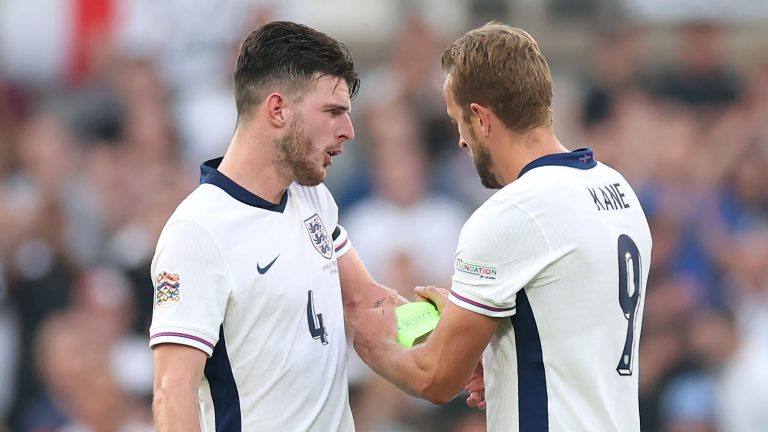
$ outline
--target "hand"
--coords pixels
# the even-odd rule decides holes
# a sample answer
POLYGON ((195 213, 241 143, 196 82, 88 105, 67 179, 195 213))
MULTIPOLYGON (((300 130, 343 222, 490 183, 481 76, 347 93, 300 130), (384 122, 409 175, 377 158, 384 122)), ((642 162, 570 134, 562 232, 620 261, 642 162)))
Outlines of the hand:
POLYGON ((382 302, 379 307, 364 310, 360 312, 353 325, 354 333, 354 347, 357 352, 365 363, 374 368, 371 362, 377 358, 376 354, 384 349, 391 344, 397 345, 397 321, 395 311, 398 301, 397 296, 391 295, 382 302))
POLYGON ((433 286, 416 286, 414 289, 417 301, 431 301, 436 307, 439 313, 441 312, 445 306, 448 296, 450 292, 446 289, 433 286))
POLYGON ((404 304, 411 303, 406 298, 399 294, 397 290, 389 288, 381 287, 388 291, 387 296, 380 299, 375 302, 372 307, 377 308, 387 301, 393 298, 396 306, 399 306, 404 304))
POLYGON ((483 376, 484 372, 482 362, 478 362, 465 388, 469 395, 466 402, 469 407, 476 408, 483 410, 486 408, 484 380, 483 376))

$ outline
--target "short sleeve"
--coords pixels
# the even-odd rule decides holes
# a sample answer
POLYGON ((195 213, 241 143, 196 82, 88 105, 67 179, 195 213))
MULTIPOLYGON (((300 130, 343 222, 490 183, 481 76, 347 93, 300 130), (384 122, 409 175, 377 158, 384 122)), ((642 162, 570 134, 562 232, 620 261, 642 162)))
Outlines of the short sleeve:
POLYGON ((454 267, 450 299, 454 304, 477 313, 494 317, 514 316, 517 292, 527 286, 541 271, 555 260, 543 232, 533 218, 525 211, 512 203, 495 201, 486 203, 473 214, 462 229, 454 259, 454 267))
POLYGON ((338 215, 338 207, 333 196, 324 184, 320 184, 317 186, 317 190, 319 197, 319 206, 324 218, 328 225, 328 228, 335 227, 338 223, 339 218, 338 215))
POLYGON ((223 322, 227 304, 232 287, 229 271, 220 250, 208 232, 195 222, 183 220, 169 223, 161 234, 151 268, 151 274, 154 285, 153 316, 150 331, 150 347, 162 343, 173 343, 191 346, 200 349, 210 357, 218 340, 219 328, 223 322))

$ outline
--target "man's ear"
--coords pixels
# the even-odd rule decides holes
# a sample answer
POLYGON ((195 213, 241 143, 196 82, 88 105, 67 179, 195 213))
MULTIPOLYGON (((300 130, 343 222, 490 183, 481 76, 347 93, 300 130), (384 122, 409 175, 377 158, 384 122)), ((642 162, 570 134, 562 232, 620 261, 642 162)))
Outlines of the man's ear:
POLYGON ((276 128, 280 128, 286 125, 289 121, 290 111, 287 106, 287 99, 279 93, 274 92, 268 95, 265 102, 265 108, 269 122, 276 128))
POLYGON ((486 107, 476 103, 471 103, 469 107, 472 114, 470 120, 473 124, 477 121, 477 126, 476 128, 482 136, 487 137, 489 136, 491 127, 491 119, 492 115, 490 109, 486 107))

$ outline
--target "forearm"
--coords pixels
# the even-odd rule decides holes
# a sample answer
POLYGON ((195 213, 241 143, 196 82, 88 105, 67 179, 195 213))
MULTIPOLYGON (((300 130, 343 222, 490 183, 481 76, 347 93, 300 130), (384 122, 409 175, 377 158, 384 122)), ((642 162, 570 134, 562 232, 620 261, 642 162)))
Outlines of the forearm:
POLYGON ((378 307, 388 298, 393 296, 397 298, 397 304, 409 303, 406 299, 399 295, 397 291, 374 282, 370 282, 362 283, 354 287, 343 292, 343 303, 345 316, 348 321, 353 322, 360 311, 372 308, 378 307))
POLYGON ((425 342, 411 349, 405 349, 397 343, 398 330, 394 305, 386 304, 382 307, 361 312, 356 328, 354 343, 355 349, 362 359, 375 371, 407 393, 430 400, 435 403, 444 403, 450 400, 464 388, 481 358, 483 352, 498 327, 500 319, 485 316, 463 309, 448 302, 442 310, 440 322, 425 342))
POLYGON ((439 357, 429 352, 429 348, 425 345, 418 345, 411 349, 406 349, 394 342, 386 342, 373 349, 364 353, 358 352, 364 360, 373 370, 405 392, 414 396, 425 399, 437 404, 446 403, 461 391, 464 380, 447 379, 443 376, 446 371, 440 364, 439 357))
POLYGON ((396 290, 378 284, 370 275, 354 249, 354 247, 339 259, 340 280, 345 316, 347 323, 354 323, 359 313, 367 309, 377 307, 389 297, 396 296, 398 305, 409 302, 397 294, 396 290))
POLYGON ((188 388, 156 387, 154 391, 153 409, 156 427, 158 432, 177 432, 200 431, 198 398, 196 389, 188 388))

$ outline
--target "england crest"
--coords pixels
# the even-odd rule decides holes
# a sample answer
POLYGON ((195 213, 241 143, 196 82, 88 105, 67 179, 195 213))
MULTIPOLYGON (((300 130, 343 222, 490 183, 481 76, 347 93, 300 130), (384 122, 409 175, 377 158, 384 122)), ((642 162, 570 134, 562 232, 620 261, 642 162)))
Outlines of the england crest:
POLYGON ((321 255, 327 259, 331 259, 333 247, 327 232, 324 227, 320 218, 317 214, 315 214, 304 221, 304 223, 312 243, 315 248, 321 255))

